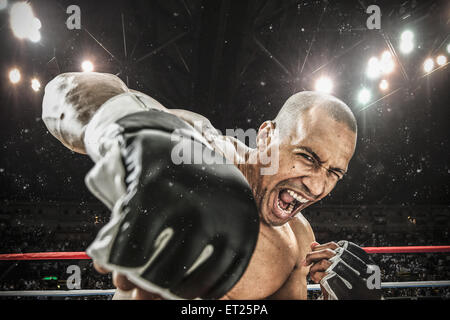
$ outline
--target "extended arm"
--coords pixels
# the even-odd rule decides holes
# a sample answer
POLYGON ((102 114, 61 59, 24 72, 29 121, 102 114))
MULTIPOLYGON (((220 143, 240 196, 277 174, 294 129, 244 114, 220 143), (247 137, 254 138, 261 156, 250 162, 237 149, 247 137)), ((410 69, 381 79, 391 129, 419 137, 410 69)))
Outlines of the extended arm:
POLYGON ((89 190, 112 210, 111 220, 100 231, 87 252, 99 266, 122 274, 144 290, 157 293, 166 298, 180 297, 192 299, 197 297, 211 299, 219 298, 229 291, 242 275, 249 262, 256 244, 259 226, 258 214, 250 187, 241 172, 218 154, 213 153, 205 139, 187 122, 174 115, 152 98, 130 90, 115 76, 103 74, 64 74, 56 78, 47 86, 43 104, 43 118, 50 132, 69 148, 80 153, 87 153, 96 163, 85 178, 89 190), (188 159, 179 166, 173 160, 174 150, 200 150, 205 159, 205 164, 194 164, 193 155, 186 151, 188 159))
POLYGON ((86 151, 83 144, 83 140, 86 127, 90 120, 103 103, 115 96, 129 91, 126 85, 117 77, 111 74, 95 73, 65 73, 59 75, 47 84, 43 101, 42 118, 48 129, 55 137, 67 147, 72 150, 85 155, 86 151))
MULTIPOLYGON (((159 102, 144 94, 130 89, 115 75, 103 73, 86 73, 75 72, 60 74, 47 84, 43 100, 42 111, 42 118, 50 133, 54 136, 67 147, 72 150, 79 153, 86 154, 86 149, 83 141, 87 125, 103 104, 110 99, 121 94, 129 92, 133 93, 145 102, 148 106, 162 110, 167 110, 159 102)), ((121 112, 127 114, 135 112, 137 110, 131 110, 127 111, 127 106, 123 106, 121 112)))

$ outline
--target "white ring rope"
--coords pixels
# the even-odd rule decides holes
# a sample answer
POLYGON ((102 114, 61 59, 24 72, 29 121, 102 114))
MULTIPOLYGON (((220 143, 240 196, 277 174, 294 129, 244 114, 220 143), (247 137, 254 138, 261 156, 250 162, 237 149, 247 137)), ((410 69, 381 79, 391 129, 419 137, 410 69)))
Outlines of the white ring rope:
POLYGON ((30 297, 37 296, 97 296, 112 295, 115 293, 115 289, 110 289, 106 290, 53 290, 31 291, 0 291, 0 296, 32 296, 30 297))
MULTIPOLYGON (((450 281, 412 281, 408 282, 385 282, 381 283, 381 289, 399 288, 432 287, 446 287, 450 286, 450 281)), ((310 284, 312 285, 308 285, 308 291, 316 291, 320 290, 320 285, 318 284, 310 284)))
MULTIPOLYGON (((54 290, 32 291, 0 291, 0 296, 29 296, 33 297, 38 296, 99 296, 112 295, 115 293, 115 289, 109 289, 105 290, 54 290)), ((429 287, 446 287, 450 286, 450 281, 413 281, 409 282, 384 282, 380 285, 382 289, 397 288, 406 288, 429 287)), ((312 284, 308 286, 308 291, 316 291, 320 290, 320 284, 312 284)))

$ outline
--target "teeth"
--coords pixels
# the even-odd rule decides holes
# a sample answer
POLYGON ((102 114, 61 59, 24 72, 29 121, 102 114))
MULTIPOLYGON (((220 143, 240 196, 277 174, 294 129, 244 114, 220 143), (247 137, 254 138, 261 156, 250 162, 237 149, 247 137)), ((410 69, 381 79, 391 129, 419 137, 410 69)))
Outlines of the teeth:
POLYGON ((290 213, 291 213, 294 207, 294 204, 292 203, 291 202, 286 210, 287 211, 290 213))
POLYGON ((294 204, 292 203, 290 203, 286 209, 281 208, 280 205, 280 199, 277 203, 278 208, 282 211, 288 214, 291 214, 294 208, 294 204))
POLYGON ((278 209, 282 210, 280 211, 286 211, 280 207, 280 199, 277 203, 278 209))
POLYGON ((302 197, 298 194, 291 190, 287 190, 288 193, 296 200, 301 203, 305 203, 309 201, 308 200, 302 197))

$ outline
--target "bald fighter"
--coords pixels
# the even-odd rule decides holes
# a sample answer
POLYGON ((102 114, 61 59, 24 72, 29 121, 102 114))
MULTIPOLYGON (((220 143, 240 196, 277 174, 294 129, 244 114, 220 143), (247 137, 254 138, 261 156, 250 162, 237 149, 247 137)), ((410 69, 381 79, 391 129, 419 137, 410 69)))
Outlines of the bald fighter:
POLYGON ((99 233, 87 251, 100 272, 113 272, 113 281, 117 289, 115 298, 153 299, 158 298, 255 299, 307 299, 307 276, 321 285, 324 299, 380 299, 380 290, 367 287, 368 267, 373 263, 361 248, 347 241, 320 245, 315 240, 313 230, 300 211, 326 197, 344 176, 355 149, 357 126, 351 110, 341 101, 334 97, 314 92, 301 92, 289 98, 274 120, 265 122, 259 127, 254 150, 233 137, 221 135, 205 117, 189 111, 168 109, 147 95, 130 89, 118 78, 110 74, 90 73, 66 73, 58 76, 47 85, 43 102, 43 119, 49 131, 67 147, 76 152, 89 155, 96 164, 86 177, 88 189, 112 210, 111 220, 99 233), (200 166, 194 160, 190 164, 174 165, 173 150, 180 145, 200 148, 206 157, 200 166))

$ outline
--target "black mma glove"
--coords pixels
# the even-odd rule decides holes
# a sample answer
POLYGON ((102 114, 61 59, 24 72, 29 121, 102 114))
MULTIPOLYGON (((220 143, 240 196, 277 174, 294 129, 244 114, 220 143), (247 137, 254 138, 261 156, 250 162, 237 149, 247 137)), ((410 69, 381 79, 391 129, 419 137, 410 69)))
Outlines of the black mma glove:
POLYGON ((326 270, 327 275, 320 281, 321 286, 328 294, 328 300, 377 300, 381 299, 381 288, 373 288, 372 281, 367 280, 373 275, 372 268, 378 268, 366 252, 362 248, 351 242, 347 241, 338 241, 339 248, 335 249, 336 255, 328 260, 333 264, 326 270))
MULTIPOLYGON (((256 245, 259 229, 259 216, 249 185, 237 167, 231 164, 213 164, 224 159, 198 140, 198 132, 175 116, 158 110, 151 110, 126 116, 117 122, 118 142, 117 152, 123 165, 126 192, 114 205, 112 219, 99 233, 87 252, 99 265, 120 272, 141 288, 161 295, 166 298, 207 299, 217 299, 226 294, 242 276, 248 265, 256 245), (208 164, 174 164, 172 154, 175 147, 180 147, 179 143, 204 152, 208 164), (175 129, 181 133, 181 139, 174 139, 172 134, 175 129)), ((113 160, 107 160, 86 180, 93 194, 101 193, 101 181, 117 181, 116 177, 108 180, 109 169, 113 160)), ((114 159, 114 143, 110 150, 105 159, 114 159)))

